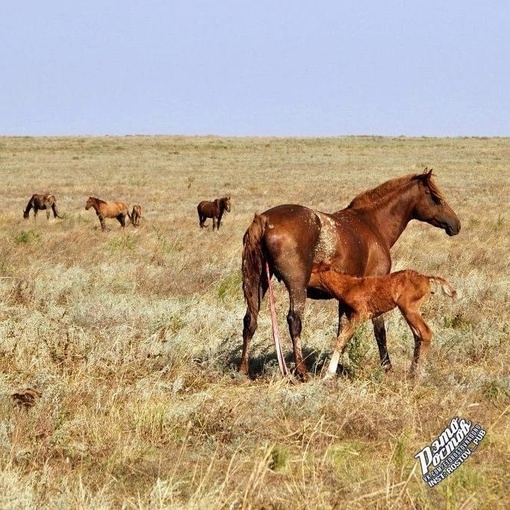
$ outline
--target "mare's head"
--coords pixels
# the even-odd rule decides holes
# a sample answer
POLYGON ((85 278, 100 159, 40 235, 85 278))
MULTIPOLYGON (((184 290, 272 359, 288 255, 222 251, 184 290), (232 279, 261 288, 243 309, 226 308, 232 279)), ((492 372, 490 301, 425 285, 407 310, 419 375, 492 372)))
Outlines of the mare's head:
POLYGON ((432 169, 426 168, 424 173, 413 176, 412 179, 416 181, 419 188, 413 212, 413 218, 430 224, 436 227, 441 228, 450 236, 458 234, 462 224, 454 211, 447 203, 442 192, 438 188, 433 180, 432 169))

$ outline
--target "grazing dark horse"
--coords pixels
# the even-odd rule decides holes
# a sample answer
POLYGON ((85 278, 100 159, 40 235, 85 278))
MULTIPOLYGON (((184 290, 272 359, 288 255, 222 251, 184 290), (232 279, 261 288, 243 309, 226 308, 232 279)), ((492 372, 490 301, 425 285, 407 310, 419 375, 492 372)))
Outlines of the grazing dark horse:
POLYGON ((445 279, 438 276, 427 276, 412 270, 404 270, 377 277, 357 277, 343 274, 331 269, 327 264, 321 263, 313 269, 309 285, 326 291, 339 301, 345 311, 348 321, 337 338, 334 350, 325 379, 335 375, 340 357, 359 324, 366 320, 376 317, 398 307, 413 333, 415 345, 410 375, 414 376, 419 365, 428 352, 433 334, 431 329, 424 320, 419 310, 425 300, 432 292, 431 284, 436 283, 440 285, 444 293, 453 298, 456 296, 456 291, 445 279))
MULTIPOLYGON (((289 308, 287 320, 293 345, 297 376, 305 380, 307 370, 303 360, 301 346, 302 317, 307 296, 313 299, 330 299, 330 295, 322 290, 308 286, 313 264, 325 261, 338 271, 355 276, 383 275, 389 273, 391 266, 390 250, 410 221, 414 219, 425 222, 442 229, 450 236, 458 234, 461 224, 455 213, 446 202, 444 196, 434 182, 431 170, 426 169, 423 174, 409 175, 388 181, 373 189, 358 195, 346 208, 331 214, 316 211, 300 205, 279 205, 255 217, 244 235, 242 261, 243 290, 247 306, 243 331, 243 350, 239 370, 248 374, 248 347, 257 327, 257 319, 262 299, 268 289, 268 280, 264 273, 264 267, 267 261, 271 273, 284 283, 289 294, 289 308)), ((387 370, 392 368, 386 345, 386 336, 383 317, 373 318, 374 329, 382 366, 387 370)), ((339 316, 338 335, 341 329, 341 318, 345 311, 339 304, 339 316)))
POLYGON ((122 227, 125 227, 125 221, 128 214, 128 205, 124 202, 109 202, 93 197, 89 197, 86 204, 85 209, 87 210, 93 207, 100 222, 102 230, 106 230, 105 222, 105 218, 115 218, 118 220, 122 227))
POLYGON ((231 207, 230 195, 225 197, 216 199, 212 202, 207 201, 203 201, 198 204, 197 209, 199 220, 199 224, 201 228, 205 227, 206 218, 213 218, 213 232, 215 228, 219 230, 222 217, 225 211, 230 213, 231 207))
POLYGON ((134 227, 139 226, 141 217, 142 217, 142 210, 141 206, 137 204, 138 205, 134 205, 131 214, 128 213, 129 218, 134 227))
POLYGON ((61 218, 61 216, 59 215, 55 196, 51 194, 34 194, 30 199, 23 213, 23 217, 28 220, 30 211, 32 208, 34 212, 34 219, 36 219, 39 210, 46 210, 46 214, 48 221, 50 217, 50 208, 53 212, 54 218, 61 218))

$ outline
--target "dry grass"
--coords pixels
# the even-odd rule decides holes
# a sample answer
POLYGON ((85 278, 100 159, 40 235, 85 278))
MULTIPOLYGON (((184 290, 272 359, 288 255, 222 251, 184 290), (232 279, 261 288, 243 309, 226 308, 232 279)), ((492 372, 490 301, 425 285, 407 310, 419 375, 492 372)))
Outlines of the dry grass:
MULTIPOLYGON (((509 139, 396 139, 364 137, 317 139, 240 139, 165 137, 83 138, 0 138, 0 165, 5 198, 0 217, 0 502, 1 508, 294 508, 508 508, 509 500, 507 477, 510 458, 509 401, 509 237, 508 198, 510 147, 509 139), (297 202, 330 212, 344 207, 357 193, 391 178, 422 170, 426 165, 435 167, 439 183, 464 226, 454 239, 427 225, 412 222, 393 250, 395 269, 408 267, 447 277, 460 292, 457 302, 436 295, 424 307, 425 314, 435 333, 424 379, 416 386, 406 379, 412 348, 411 334, 397 313, 388 318, 388 343, 394 366, 392 375, 380 374, 376 344, 368 326, 359 330, 345 360, 349 375, 326 385, 317 377, 304 384, 289 384, 278 377, 267 308, 263 307, 251 361, 261 374, 254 382, 238 375, 244 306, 240 285, 241 238, 254 213, 280 203, 297 202), (488 432, 477 452, 446 480, 431 490, 422 480, 413 455, 440 433, 455 415, 477 422, 488 432), (142 226, 122 231, 116 221, 106 220, 110 230, 103 234, 93 211, 83 210, 88 195, 143 204, 142 226), (234 210, 225 216, 220 233, 199 229, 196 203, 230 193, 234 210), (22 210, 32 193, 54 192, 64 220, 22 220, 22 210), (36 389, 31 404, 22 405, 10 396, 26 388, 36 389)), ((311 371, 329 355, 336 324, 335 304, 331 302, 308 302, 302 338, 311 371)), ((280 325, 288 354, 291 350, 285 331, 286 293, 277 285, 276 294, 280 325)))

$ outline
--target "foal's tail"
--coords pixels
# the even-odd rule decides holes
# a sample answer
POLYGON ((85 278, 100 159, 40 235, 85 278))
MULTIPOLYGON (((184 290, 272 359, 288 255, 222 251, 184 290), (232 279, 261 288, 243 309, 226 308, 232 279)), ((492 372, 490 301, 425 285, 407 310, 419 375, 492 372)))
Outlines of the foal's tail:
POLYGON ((457 294, 456 290, 443 278, 438 276, 429 276, 429 280, 431 283, 435 282, 439 284, 445 294, 452 298, 455 298, 457 294))
POLYGON ((265 280, 262 276, 264 272, 264 267, 266 259, 262 246, 262 242, 268 223, 267 218, 263 215, 255 214, 254 219, 246 231, 243 238, 242 265, 243 291, 249 307, 256 307, 257 311, 260 307, 260 303, 263 293, 261 286, 265 280))

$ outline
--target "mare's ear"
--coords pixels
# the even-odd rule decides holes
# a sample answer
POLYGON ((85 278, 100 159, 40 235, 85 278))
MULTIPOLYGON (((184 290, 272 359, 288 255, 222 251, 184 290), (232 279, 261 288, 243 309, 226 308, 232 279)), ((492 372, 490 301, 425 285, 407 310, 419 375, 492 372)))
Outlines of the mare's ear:
POLYGON ((428 186, 431 181, 431 179, 433 176, 433 169, 431 168, 426 167, 423 173, 413 176, 413 179, 417 179, 417 180, 421 181, 421 183, 428 186))

